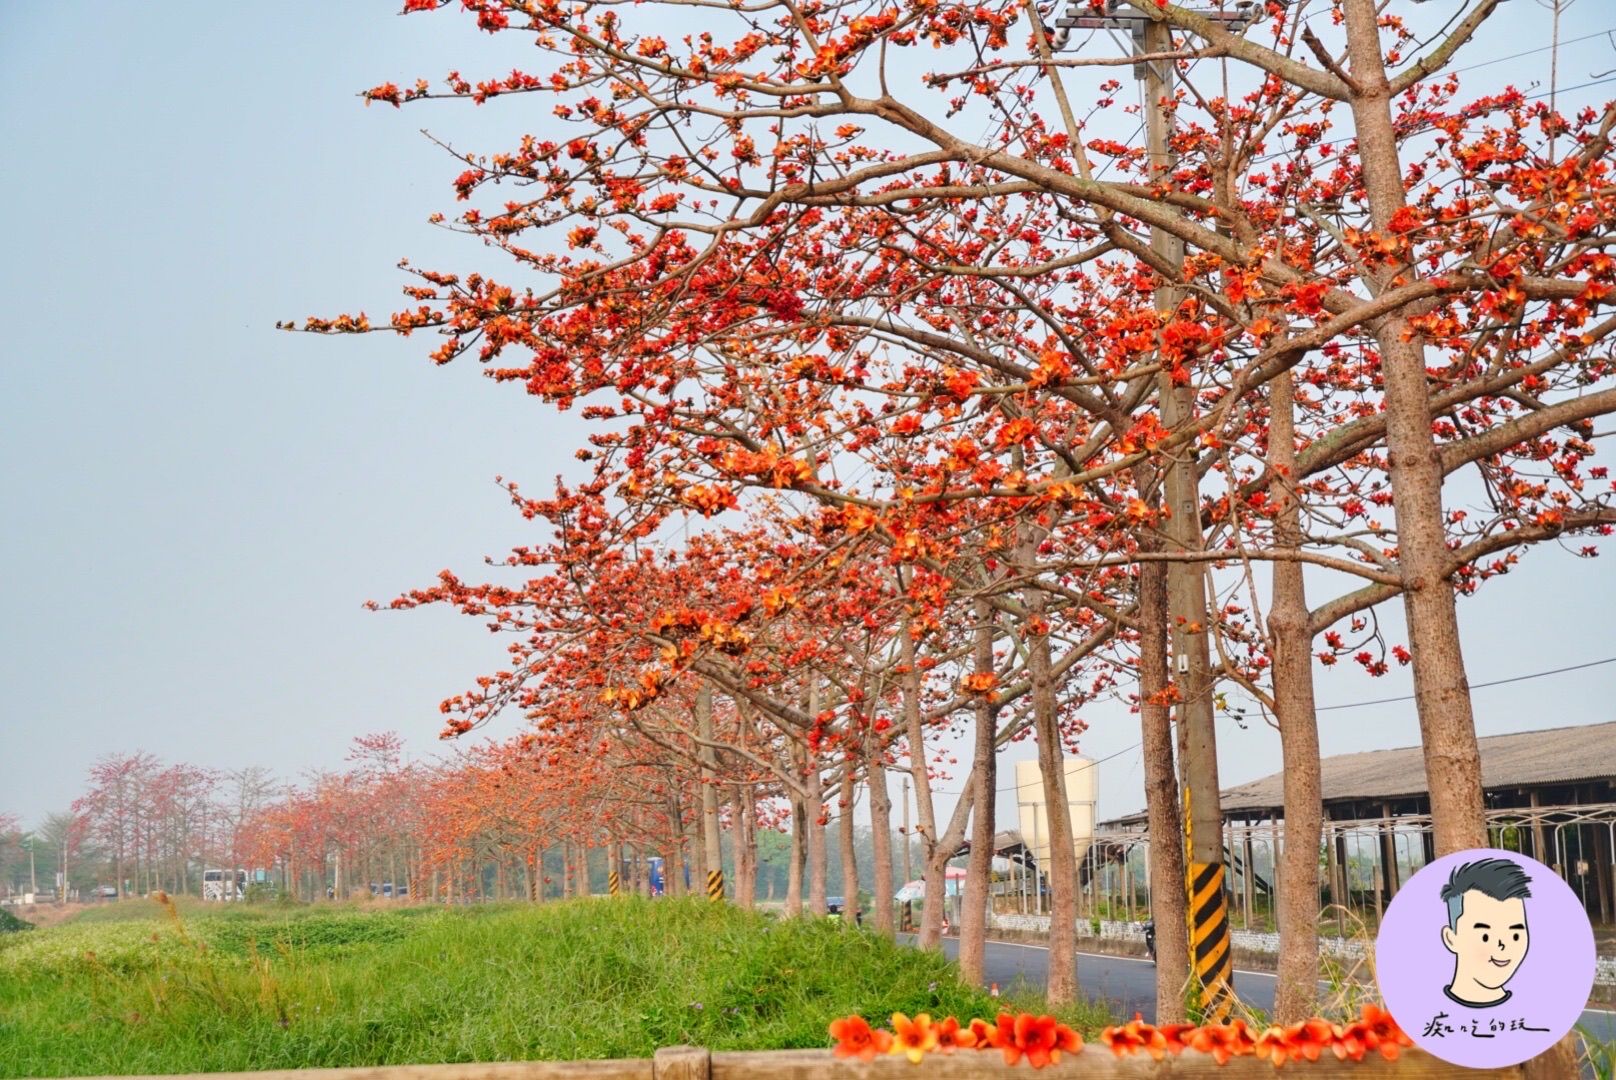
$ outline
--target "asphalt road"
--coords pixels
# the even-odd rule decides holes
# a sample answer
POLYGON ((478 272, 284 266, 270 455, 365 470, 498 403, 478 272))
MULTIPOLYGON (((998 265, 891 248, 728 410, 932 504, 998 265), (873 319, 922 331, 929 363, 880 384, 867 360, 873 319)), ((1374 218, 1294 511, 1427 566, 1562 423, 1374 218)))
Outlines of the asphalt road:
MULTIPOLYGON (((1081 994, 1108 1003, 1118 1016, 1130 1019, 1137 1011, 1148 1021, 1154 1019, 1155 987, 1155 967, 1148 959, 1115 956, 1079 952, 1078 957, 1078 980, 1081 994)), ((985 949, 985 983, 996 983, 1006 990, 1019 980, 1041 990, 1047 981, 1047 949, 1041 946, 989 941, 985 949)), ((1241 999, 1266 1012, 1273 1008, 1276 975, 1236 969, 1235 990, 1241 999)), ((1589 1010, 1582 1015, 1582 1027, 1597 1039, 1606 1042, 1616 1040, 1616 1013, 1604 1010, 1589 1010)), ((944 938, 944 950, 951 959, 957 959, 958 938, 944 938)), ((912 942, 912 935, 900 935, 901 940, 912 942)))

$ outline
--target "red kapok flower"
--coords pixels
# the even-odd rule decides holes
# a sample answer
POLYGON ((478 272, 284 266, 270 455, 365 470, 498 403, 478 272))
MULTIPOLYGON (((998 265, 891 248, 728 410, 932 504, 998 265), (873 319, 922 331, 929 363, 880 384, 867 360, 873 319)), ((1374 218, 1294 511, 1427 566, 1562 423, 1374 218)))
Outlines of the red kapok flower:
POLYGON ((1188 1041, 1198 1029, 1194 1024, 1181 1023, 1175 1024, 1159 1025, 1157 1029, 1165 1040, 1165 1049, 1167 1053, 1176 1054, 1181 1052, 1189 1045, 1188 1041))
POLYGON ((1149 1052, 1154 1059, 1159 1060, 1165 1056, 1167 1041, 1165 1036, 1152 1025, 1144 1022, 1140 1014, 1136 1013, 1135 1018, 1123 1025, 1107 1027, 1101 1032, 1101 1041, 1107 1044, 1118 1057, 1141 1050, 1149 1052))
POLYGON ((893 1037, 885 1031, 873 1031, 862 1017, 855 1015, 832 1021, 829 1026, 829 1034, 838 1041, 833 1054, 837 1057, 855 1057, 868 1061, 873 1059, 877 1053, 887 1052, 893 1037))
POLYGON ((1255 1053, 1259 1058, 1270 1061, 1277 1069, 1291 1059, 1289 1041, 1284 1028, 1274 1025, 1265 1029, 1255 1042, 1255 1053))
POLYGON ((1200 1052, 1210 1054, 1222 1066, 1232 1057, 1249 1055, 1255 1051, 1255 1041, 1243 1020, 1236 1019, 1221 1025, 1207 1025, 1196 1029, 1187 1039, 1187 1045, 1200 1052))
POLYGON ((951 1016, 942 1021, 937 1027, 938 1039, 938 1049, 944 1053, 951 1053, 956 1049, 974 1049, 979 1045, 975 1024, 962 1028, 957 1019, 951 1016))
POLYGON ((933 1025, 928 1014, 919 1014, 912 1020, 903 1013, 893 1013, 891 1020, 894 1034, 889 1053, 906 1055, 912 1063, 919 1064, 924 1054, 938 1048, 939 1029, 933 1025))
POLYGON ((975 1041, 973 1046, 977 1049, 989 1049, 997 1047, 997 1030, 995 1026, 979 1018, 973 1018, 969 1025, 969 1030, 975 1041))
POLYGON ((1081 1037, 1072 1029, 1057 1022, 1053 1016, 1023 1013, 1013 1017, 1005 1012, 998 1015, 997 1028, 992 1037, 992 1044, 1000 1049, 1007 1064, 1015 1065, 1024 1054, 1030 1065, 1037 1069, 1058 1061, 1062 1051, 1077 1052, 1082 1049, 1081 1037))
POLYGON ((1368 1048, 1363 1025, 1357 1021, 1347 1025, 1335 1025, 1333 1031, 1332 1049, 1337 1059, 1361 1062, 1368 1048))
POLYGON ((1285 1030, 1285 1034, 1291 1060, 1317 1061, 1323 1051, 1331 1046, 1333 1039, 1333 1030, 1330 1024, 1322 1019, 1314 1018, 1289 1025, 1285 1030))
POLYGON ((1367 1003, 1362 1006, 1358 1027, 1362 1030, 1364 1041, 1369 1048, 1378 1049, 1385 1059, 1396 1061, 1402 1047, 1412 1047, 1413 1041, 1398 1025, 1388 1012, 1373 1003, 1367 1003))

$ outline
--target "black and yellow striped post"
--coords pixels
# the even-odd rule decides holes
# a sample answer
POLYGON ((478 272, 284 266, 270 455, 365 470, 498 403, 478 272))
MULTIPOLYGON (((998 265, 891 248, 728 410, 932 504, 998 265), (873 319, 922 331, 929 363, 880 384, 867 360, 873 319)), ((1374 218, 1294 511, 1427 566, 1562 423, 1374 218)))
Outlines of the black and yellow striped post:
POLYGON ((608 896, 618 896, 620 889, 620 876, 616 867, 612 867, 608 872, 608 896))
POLYGON ((1192 974, 1199 991, 1203 1022, 1222 1023, 1228 1019, 1234 1004, 1231 940, 1224 883, 1225 879, 1221 834, 1210 851, 1218 861, 1206 862, 1207 843, 1196 844, 1196 817, 1192 810, 1192 793, 1190 784, 1183 787, 1188 937, 1192 974), (1198 850, 1203 854, 1201 860, 1196 858, 1198 850))
POLYGON ((1189 926, 1189 942, 1195 976, 1201 985, 1204 1017, 1207 1022, 1221 1023, 1227 1020, 1233 1004, 1232 981, 1232 958, 1228 914, 1224 884, 1225 867, 1221 862, 1211 864, 1190 862, 1188 866, 1189 926))
POLYGON ((714 902, 720 902, 724 900, 725 892, 724 875, 723 870, 710 870, 707 875, 707 897, 714 902))

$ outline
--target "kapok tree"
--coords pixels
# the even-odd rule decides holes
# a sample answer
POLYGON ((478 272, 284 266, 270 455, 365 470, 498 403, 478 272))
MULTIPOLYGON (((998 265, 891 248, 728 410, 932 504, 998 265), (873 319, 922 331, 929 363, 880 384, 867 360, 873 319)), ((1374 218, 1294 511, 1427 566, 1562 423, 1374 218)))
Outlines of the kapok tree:
MULTIPOLYGON (((462 192, 505 181, 538 189, 496 213, 468 212, 456 224, 501 246, 535 287, 512 287, 483 276, 422 272, 416 307, 390 321, 400 332, 440 326, 450 337, 435 358, 520 356, 494 375, 564 404, 591 394, 617 398, 594 413, 618 426, 601 439, 627 497, 670 496, 708 513, 734 505, 734 485, 755 476, 863 511, 897 543, 919 548, 916 505, 1086 490, 1222 435, 1244 401, 1311 352, 1342 344, 1378 355, 1390 485, 1400 531, 1397 575, 1417 653, 1412 658, 1441 848, 1482 839, 1479 776, 1443 540, 1442 474, 1431 424, 1427 309, 1448 297, 1480 310, 1514 300, 1591 307, 1609 277, 1590 249, 1568 264, 1518 259, 1523 232, 1500 244, 1454 232, 1434 266, 1400 260, 1397 238, 1426 223, 1441 237, 1446 194, 1414 207, 1404 192, 1404 149, 1420 127, 1399 124, 1393 102, 1431 82, 1496 5, 1485 1, 1401 74, 1386 75, 1388 45, 1370 0, 1342 0, 1342 31, 1276 8, 1268 44, 1235 38, 1189 10, 1140 2, 1137 9, 1180 34, 1179 55, 1216 59, 1256 89, 1245 103, 1204 96, 1178 105, 1181 159, 1199 145, 1201 164, 1144 182, 1100 179, 1093 156, 1129 148, 1089 137, 1071 105, 1074 61, 1056 60, 1041 28, 1012 46, 1011 27, 1036 17, 1018 4, 715 8, 714 28, 673 45, 656 33, 656 5, 638 7, 630 37, 614 4, 471 3, 485 29, 528 33, 556 58, 552 70, 477 84, 452 76, 443 92, 482 100, 505 94, 553 94, 574 138, 528 138, 517 150, 466 163, 462 192), (835 430, 848 442, 903 435, 941 401, 964 411, 1003 397, 1035 419, 1044 403, 1071 409, 1040 470, 983 473, 963 455, 945 491, 919 486, 867 505, 831 489, 799 443, 834 395, 860 423, 835 430), (1360 157, 1330 214, 1353 223, 1324 260, 1298 192, 1266 172, 1255 147, 1267 138, 1306 151, 1333 112, 1351 112, 1360 157), (1095 322, 1067 293, 1134 283, 1130 317, 1095 322), (1197 388, 1188 416, 1169 431, 1155 412, 1158 376, 1197 388), (899 349, 914 401, 852 404, 859 395, 895 394, 894 380, 865 381, 899 349), (922 39, 940 46, 946 78, 920 78, 895 58, 922 39), (992 126, 985 140, 962 139, 944 120, 977 97, 992 126), (732 421, 759 399, 783 413, 770 434, 732 421), (1150 230, 1183 243, 1184 263, 1155 256, 1150 230), (1293 58, 1291 43, 1312 36, 1319 68, 1293 58), (1163 311, 1152 294, 1165 282, 1186 299, 1163 311), (1062 286, 1031 297, 1028 283, 1062 286)), ((1539 171, 1548 214, 1603 216, 1602 196, 1564 173, 1539 171)), ((436 93, 387 85, 369 96, 397 104, 436 93)), ((315 321, 314 329, 365 330, 361 317, 315 321)))

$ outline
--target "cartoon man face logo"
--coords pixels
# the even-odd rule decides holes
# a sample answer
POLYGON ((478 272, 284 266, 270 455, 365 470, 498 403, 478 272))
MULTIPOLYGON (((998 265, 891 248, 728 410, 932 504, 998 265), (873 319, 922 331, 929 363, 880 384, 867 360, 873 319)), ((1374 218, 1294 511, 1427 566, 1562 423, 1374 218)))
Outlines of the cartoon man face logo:
POLYGON ((1447 924, 1441 931, 1443 944, 1455 957, 1454 977, 1444 989, 1447 997, 1467 1007, 1478 1008, 1500 1004, 1512 995, 1504 985, 1513 977, 1527 953, 1529 941, 1525 900, 1530 898, 1529 878, 1519 865, 1503 858, 1488 858, 1457 866, 1439 895, 1447 906, 1447 924))

